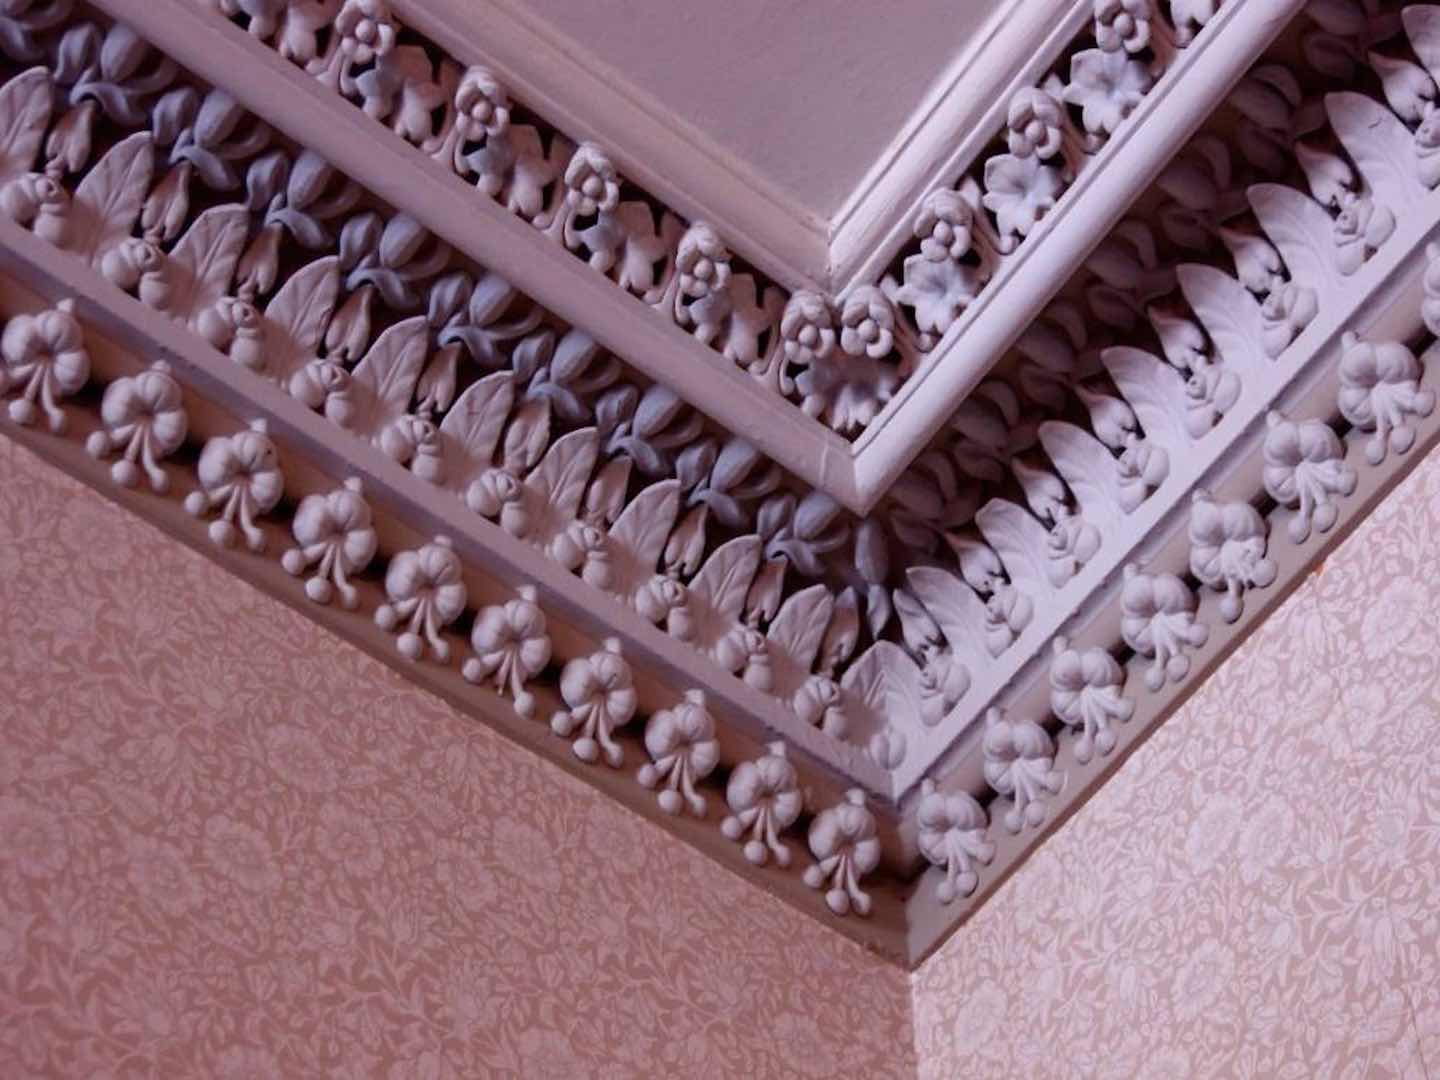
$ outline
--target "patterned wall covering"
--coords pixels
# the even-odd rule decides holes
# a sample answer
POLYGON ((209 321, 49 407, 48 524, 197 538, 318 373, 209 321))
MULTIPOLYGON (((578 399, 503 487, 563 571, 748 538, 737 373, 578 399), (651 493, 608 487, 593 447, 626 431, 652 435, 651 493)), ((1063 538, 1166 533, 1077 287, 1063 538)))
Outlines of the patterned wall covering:
POLYGON ((0 1076, 109 1076, 647 1077, 712 1075, 810 1077, 915 1075, 906 977, 749 886, 666 835, 406 683, 374 662, 0 438, 0 1076))
POLYGON ((1440 611, 1440 457, 1431 456, 1223 668, 915 977, 914 992, 922 1077, 1246 1078, 1367 1080, 1440 1078, 1440 611))

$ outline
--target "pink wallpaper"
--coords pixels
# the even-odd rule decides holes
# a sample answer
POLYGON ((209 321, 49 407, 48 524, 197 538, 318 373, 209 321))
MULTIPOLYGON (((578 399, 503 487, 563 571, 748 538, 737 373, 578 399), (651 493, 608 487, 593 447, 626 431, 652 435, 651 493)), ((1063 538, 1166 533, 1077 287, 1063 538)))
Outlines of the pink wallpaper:
POLYGON ((1440 1077, 1440 617, 1440 457, 1430 457, 1213 678, 916 976, 913 986, 922 1077, 1167 1078, 1240 1077, 1285 1080, 1440 1077))
POLYGON ((902 1076, 914 1073, 906 978, 480 726, 0 438, 0 1076, 417 1077, 902 1076))

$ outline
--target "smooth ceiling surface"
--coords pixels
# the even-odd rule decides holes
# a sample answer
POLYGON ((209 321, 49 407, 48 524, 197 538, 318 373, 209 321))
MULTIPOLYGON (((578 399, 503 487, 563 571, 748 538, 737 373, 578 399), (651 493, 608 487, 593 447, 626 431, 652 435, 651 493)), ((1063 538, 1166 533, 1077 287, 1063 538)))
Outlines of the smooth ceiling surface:
POLYGON ((890 0, 884 5, 855 4, 847 0, 584 0, 495 0, 500 5, 540 21, 569 43, 565 51, 612 69, 613 75, 691 128, 818 218, 830 220, 923 104, 927 96, 999 6, 999 0, 890 0))

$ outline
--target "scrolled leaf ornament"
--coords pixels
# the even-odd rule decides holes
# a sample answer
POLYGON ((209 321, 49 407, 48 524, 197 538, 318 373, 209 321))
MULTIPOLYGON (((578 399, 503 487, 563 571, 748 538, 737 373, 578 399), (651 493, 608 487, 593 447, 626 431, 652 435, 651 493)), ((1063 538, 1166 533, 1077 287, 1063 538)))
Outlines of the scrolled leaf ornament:
POLYGON ((844 917, 852 912, 862 917, 869 916, 873 906, 872 897, 861 888, 861 881, 880 864, 881 850, 876 820, 865 804, 865 792, 853 787, 846 793, 844 801, 820 812, 812 823, 808 835, 808 843, 811 853, 817 861, 805 870, 804 881, 811 889, 824 890, 826 903, 833 914, 844 917))
POLYGON ((380 606, 375 613, 376 624, 387 633, 398 629, 397 644, 398 651, 409 660, 417 661, 425 655, 427 645, 439 663, 448 662, 451 647, 441 632, 464 611, 467 598, 462 565, 448 537, 438 536, 418 549, 404 551, 392 558, 386 572, 385 587, 388 602, 380 606))
POLYGON ((361 480, 352 476, 340 487, 326 494, 309 494, 301 500, 291 525, 297 546, 289 549, 282 555, 282 566, 290 575, 298 577, 314 566, 314 573, 305 581, 306 596, 315 603, 326 604, 338 593, 341 605, 349 611, 358 606, 358 592, 349 578, 365 569, 374 557, 378 544, 370 507, 364 498, 361 480))
POLYGON ((943 905, 972 894, 978 886, 977 865, 988 865, 995 855, 995 845, 987 839, 988 818, 983 807, 967 792, 941 793, 932 780, 927 778, 922 784, 922 796, 917 811, 919 849, 926 859, 945 873, 935 888, 936 899, 943 905))
POLYGON ((508 693, 513 697, 516 714, 528 719, 536 713, 536 698, 526 687, 528 682, 538 676, 549 662, 552 650, 545 617, 537 601, 537 592, 533 584, 519 587, 517 597, 503 604, 483 607, 476 618, 470 639, 476 656, 466 660, 461 673, 467 681, 477 684, 490 680, 500 694, 508 693))
POLYGON ((629 723, 634 716, 638 702, 631 669, 623 657, 619 639, 606 639, 602 649, 587 657, 570 660, 561 672, 560 691, 568 709, 555 712, 551 719, 551 729, 557 736, 569 738, 579 732, 572 744, 572 752, 582 761, 593 764, 603 755, 612 769, 623 765, 623 749, 614 739, 614 732, 629 723))
POLYGON ((1429 415, 1435 407, 1435 392, 1419 389, 1424 370, 1412 351, 1400 342, 1368 342, 1347 331, 1342 338, 1343 353, 1339 369, 1340 385, 1338 407, 1347 420, 1363 431, 1375 433, 1366 448, 1366 458, 1373 465, 1382 464, 1388 452, 1405 453, 1413 445, 1416 437, 1415 420, 1429 415))
POLYGON ((1011 801, 1003 820, 1009 832, 1018 833, 1026 826, 1037 827, 1044 822, 1048 812, 1048 798, 1061 792, 1065 775, 1054 768, 1056 748, 1049 734, 1037 723, 1026 720, 1012 721, 1005 718, 1001 710, 993 707, 987 711, 983 744, 985 779, 996 792, 1011 801))
POLYGON ((1190 671, 1190 660, 1185 652, 1202 647, 1208 640, 1209 628, 1196 620, 1197 601, 1193 592, 1176 574, 1143 574, 1135 564, 1127 564, 1124 571, 1125 582, 1121 596, 1122 617, 1121 630, 1123 641, 1140 655, 1152 659, 1144 679, 1150 691, 1160 691, 1167 679, 1178 684, 1190 671))
POLYGON ((117 378, 105 388, 100 411, 103 428, 92 433, 86 441, 87 452, 97 460, 119 452, 120 458, 111 465, 111 479, 121 487, 136 488, 143 474, 155 494, 163 494, 169 490, 169 478, 159 462, 180 448, 189 429, 181 389, 164 361, 157 361, 147 370, 136 375, 117 378))
POLYGON ((657 798, 660 808, 668 814, 677 815, 687 808, 694 817, 704 818, 708 802, 696 789, 696 785, 713 771, 719 762, 720 754, 714 720, 707 708, 704 691, 692 690, 686 692, 684 700, 672 708, 657 711, 646 722, 644 742, 652 761, 642 766, 637 777, 641 785, 650 789, 660 788, 657 798))
POLYGON ((283 477, 276 447, 268 436, 265 420, 255 420, 248 429, 226 436, 216 436, 206 442, 196 468, 200 487, 185 498, 184 507, 192 516, 199 517, 218 508, 220 517, 209 525, 209 536, 216 545, 227 548, 235 546, 238 536, 242 536, 250 550, 258 553, 265 549, 265 535, 254 520, 276 507, 283 493, 283 477))
POLYGON ((730 813, 721 823, 722 834, 729 840, 743 843, 743 855, 752 865, 763 866, 773 857, 779 866, 787 868, 792 858, 789 846, 780 840, 780 834, 797 820, 804 807, 804 798, 799 788, 798 774, 786 755, 786 744, 778 741, 769 744, 767 754, 755 760, 742 763, 734 769, 727 784, 726 799, 730 813))
POLYGON ((1100 648, 1074 649, 1063 636, 1053 639, 1054 655, 1050 669, 1051 707, 1057 717, 1068 726, 1080 730, 1074 749, 1075 759, 1082 764, 1088 763, 1097 751, 1101 757, 1109 755, 1117 743, 1113 724, 1127 722, 1134 714, 1135 702, 1122 695, 1125 678, 1124 670, 1108 652, 1100 648))
POLYGON ((1267 415, 1268 428, 1263 449, 1265 490, 1278 504, 1295 509, 1287 530, 1293 543, 1304 543, 1313 529, 1323 533, 1333 527, 1338 518, 1336 497, 1352 495, 1359 481, 1355 470, 1344 461, 1345 446, 1329 425, 1319 420, 1290 421, 1274 410, 1267 415))
POLYGON ((59 402, 80 390, 89 379, 90 359, 80 324, 74 315, 74 299, 65 299, 54 308, 34 314, 17 315, 9 320, 0 338, 0 395, 19 392, 7 407, 11 421, 22 426, 32 426, 42 413, 52 434, 63 434, 68 423, 59 402))

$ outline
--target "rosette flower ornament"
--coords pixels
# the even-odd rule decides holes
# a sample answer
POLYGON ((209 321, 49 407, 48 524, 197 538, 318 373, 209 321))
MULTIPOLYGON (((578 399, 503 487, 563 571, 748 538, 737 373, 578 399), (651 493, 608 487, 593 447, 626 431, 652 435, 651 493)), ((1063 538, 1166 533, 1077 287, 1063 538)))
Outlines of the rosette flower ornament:
POLYGON ((1151 0, 1096 0, 1094 11, 1094 31, 1097 45, 1104 51, 1113 52, 1121 50, 1131 53, 1137 53, 1149 45, 1151 36, 1150 16, 1151 0))
POLYGON ((768 745, 768 754, 754 760, 741 763, 731 774, 727 785, 726 798, 730 813, 722 822, 721 831, 726 838, 736 842, 744 841, 743 852, 747 861, 756 866, 764 866, 772 855, 779 866, 787 867, 791 860, 790 848, 779 839, 779 835, 796 821, 803 809, 804 801, 794 766, 787 760, 785 743, 776 741, 768 745))
POLYGON ((220 516, 209 525, 209 537, 218 547, 233 547, 241 534, 250 550, 258 553, 265 548, 265 536, 254 520, 276 507, 283 493, 283 479, 276 448, 268 436, 264 420, 255 420, 248 430, 209 439, 202 450, 196 470, 200 488, 186 496, 184 507, 192 516, 200 517, 218 507, 220 516))
POLYGON ((118 378, 107 386, 102 399, 100 412, 103 429, 94 432, 87 438, 86 447, 91 456, 100 460, 118 451, 120 458, 110 466, 113 481, 123 487, 137 487, 143 472, 155 494, 168 492, 169 478, 158 462, 172 454, 183 444, 189 426, 180 387, 171 374, 168 364, 159 360, 147 370, 136 375, 118 378))
POLYGON ((1309 537, 1312 528, 1323 533, 1332 528, 1339 516, 1334 497, 1353 494, 1358 480, 1355 470, 1344 461, 1345 446, 1328 424, 1317 420, 1294 422, 1273 411, 1267 415, 1268 428, 1264 445, 1264 484, 1267 492, 1277 503, 1296 510, 1288 525, 1288 533, 1293 543, 1301 544, 1309 537))
POLYGON ((59 405, 60 400, 79 391, 90 377, 90 360, 81 326, 74 315, 74 300, 66 299, 52 309, 33 314, 18 315, 9 320, 0 339, 0 395, 18 391, 20 395, 9 403, 8 412, 12 421, 22 426, 33 425, 42 411, 52 434, 62 434, 67 426, 65 414, 59 405))
POLYGON ((1019 833, 1026 825, 1038 827, 1048 814, 1048 796, 1060 793, 1065 776, 1054 768, 1056 748, 1049 734, 1034 721, 1009 721, 997 707, 987 710, 983 743, 983 770, 986 780, 997 793, 1008 798, 1011 804, 1004 817, 1005 826, 1013 833, 1019 833))
POLYGON ((1278 569, 1274 561, 1266 557, 1268 525, 1253 507, 1243 502, 1215 503, 1207 491, 1197 490, 1194 495, 1189 529, 1191 545, 1190 562, 1192 572, 1203 584, 1225 593, 1219 605, 1220 615, 1228 622, 1235 622, 1243 610, 1243 593, 1248 588, 1264 588, 1273 583, 1278 575, 1278 569))
POLYGON ((326 494, 309 494, 300 501, 292 525, 292 533, 298 545, 282 554, 282 565, 286 572, 297 578, 313 565, 316 571, 305 583, 305 594, 315 603, 328 604, 332 596, 338 592, 342 606, 351 611, 358 605, 358 591, 347 579, 368 567, 376 552, 378 542, 369 505, 363 498, 361 480, 352 476, 339 488, 326 494))
POLYGON ((555 712, 551 719, 551 729, 557 736, 568 738, 579 732, 572 745, 572 752, 583 762, 595 763, 603 752, 606 762, 614 769, 623 764, 623 749, 614 739, 614 732, 630 722, 636 711, 638 698, 629 664, 622 657, 620 640, 611 637, 605 641, 603 648, 587 657, 571 660, 562 670, 560 682, 561 695, 569 709, 555 712))
POLYGON ((474 65, 465 71, 456 89, 454 100, 456 130, 464 142, 480 143, 503 135, 510 125, 511 111, 507 90, 487 68, 474 65))
POLYGON ((1343 354, 1339 369, 1338 407, 1347 420, 1363 431, 1375 433, 1366 448, 1366 458, 1373 466, 1383 463, 1389 450, 1403 454, 1413 445, 1417 434, 1414 421, 1430 414, 1435 406, 1435 392, 1418 388, 1424 371, 1411 349, 1397 342, 1367 343, 1348 331, 1342 339, 1343 354))
POLYGON ((1208 627, 1195 619, 1197 602, 1193 592, 1180 578, 1172 574, 1144 574, 1133 564, 1128 564, 1124 571, 1125 583, 1121 594, 1122 614, 1121 630, 1124 641, 1139 654, 1153 660, 1144 677, 1150 691, 1158 691, 1167 680, 1178 682, 1188 674, 1191 665, 1185 651, 1203 646, 1208 639, 1208 627))
POLYGON ((962 791, 946 794, 938 791, 933 780, 927 778, 922 784, 922 795, 917 812, 919 850, 928 861, 943 870, 945 877, 936 885, 936 899, 945 906, 957 898, 971 895, 978 885, 977 865, 988 865, 994 857, 995 845, 987 840, 988 819, 985 811, 973 797, 962 791))
POLYGON ((518 588, 518 596, 502 605, 487 606, 480 611, 474 623, 471 641, 475 656, 467 660, 462 669, 463 678, 476 685, 490 679, 498 693, 511 693, 516 713, 526 719, 534 716, 536 709, 535 695, 526 689, 527 682, 540 674, 550 660, 552 647, 544 614, 538 605, 536 589, 531 584, 518 588))
POLYGON ((805 870, 804 881, 812 889, 824 889, 827 906, 836 916, 844 916, 852 912, 862 917, 870 915, 873 905, 870 895, 861 889, 861 881, 880 864, 881 850, 876 820, 866 807, 864 790, 853 788, 846 792, 844 801, 820 812, 812 823, 808 835, 809 849, 817 861, 805 870))
POLYGON ((1082 764, 1088 763, 1095 752, 1107 757, 1117 744, 1112 725, 1128 721, 1134 713, 1135 702, 1122 696, 1125 678, 1124 670, 1108 652, 1100 648, 1072 649, 1064 636, 1054 639, 1054 653, 1050 673, 1052 711, 1066 725, 1080 730, 1074 749, 1075 759, 1082 764))
POLYGON ((696 785, 718 766, 720 754, 713 718, 706 707, 704 691, 693 689, 686 693, 684 701, 671 708, 658 711, 647 720, 644 743, 652 760, 640 768, 637 777, 641 785, 649 789, 660 788, 657 798, 660 808, 668 814, 677 815, 686 807, 697 819, 705 816, 708 801, 696 791, 696 785))
POLYGON ((438 536, 418 549, 401 552, 391 560, 386 572, 385 587, 388 602, 376 609, 375 622, 383 631, 390 632, 402 627, 397 638, 397 648, 408 660, 417 661, 425 655, 427 642, 437 661, 448 662, 451 648, 440 632, 464 611, 467 598, 462 565, 448 537, 438 536))

